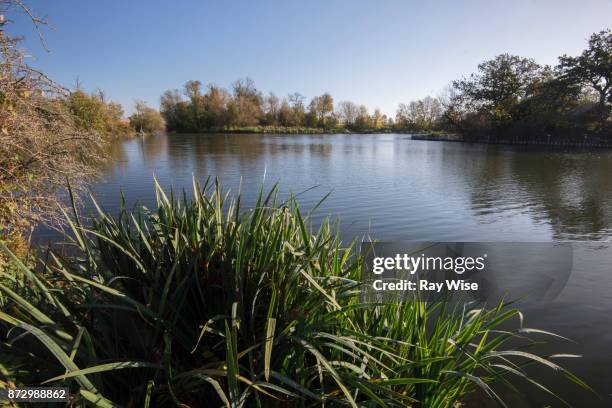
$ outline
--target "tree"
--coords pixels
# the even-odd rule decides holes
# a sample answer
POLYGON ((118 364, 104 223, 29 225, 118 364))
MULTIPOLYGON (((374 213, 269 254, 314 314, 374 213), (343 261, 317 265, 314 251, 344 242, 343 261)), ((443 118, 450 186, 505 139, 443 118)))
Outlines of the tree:
POLYGON ((372 116, 372 127, 375 129, 381 129, 383 126, 383 116, 380 111, 379 109, 375 109, 375 111, 373 115, 372 116))
POLYGON ((305 115, 306 115, 304 102, 305 98, 304 96, 297 92, 290 94, 288 96, 289 103, 292 111, 293 117, 293 121, 295 124, 295 126, 303 125, 305 120, 305 115))
POLYGON ((443 127, 461 132, 466 133, 464 123, 469 111, 467 104, 463 95, 450 83, 444 90, 439 99, 441 105, 442 113, 440 120, 443 127))
POLYGON ((395 121, 396 127, 401 128, 408 128, 409 124, 410 111, 409 106, 403 103, 400 103, 396 111, 396 116, 395 121))
POLYGON ((408 128, 416 130, 430 130, 435 129, 439 125, 442 114, 442 105, 439 99, 428 96, 420 100, 412 101, 408 105, 401 103, 398 107, 396 118, 396 122, 404 128, 408 128))
POLYGON ((280 105, 278 115, 278 121, 280 125, 285 126, 297 126, 293 120, 293 113, 289 104, 287 100, 283 99, 280 105))
POLYGON ((160 98, 160 112, 164 119, 168 130, 171 131, 181 130, 182 123, 179 117, 179 104, 184 101, 178 89, 165 91, 160 98))
POLYGON ((206 108, 204 98, 202 94, 202 82, 195 80, 190 80, 185 83, 184 88, 184 94, 190 101, 190 106, 192 113, 192 118, 191 122, 193 123, 194 131, 200 131, 206 127, 205 120, 206 122, 206 108))
POLYGON ((184 92, 186 97, 190 99, 192 102, 201 96, 202 83, 200 81, 196 80, 190 80, 185 83, 184 88, 184 92))
POLYGON ((280 100, 274 93, 270 93, 264 100, 263 106, 264 120, 264 125, 278 125, 279 121, 280 100))
POLYGON ((490 114, 494 121, 501 122, 512 120, 512 110, 513 106, 527 96, 533 84, 540 78, 542 67, 530 59, 507 54, 501 54, 491 60, 478 64, 478 72, 465 79, 454 81, 453 85, 469 105, 472 110, 478 110, 490 114))
POLYGON ((225 125, 227 117, 227 105, 232 97, 227 90, 216 86, 211 83, 208 87, 208 91, 204 96, 204 105, 206 113, 205 127, 219 127, 225 125))
POLYGON ((311 101, 309 107, 309 112, 314 119, 315 125, 321 127, 328 127, 329 125, 328 121, 333 113, 334 106, 333 97, 328 93, 324 93, 323 95, 314 97, 311 101))
POLYGON ((372 122, 367 107, 364 105, 360 105, 359 108, 359 112, 357 118, 355 122, 355 128, 360 130, 371 129, 372 127, 372 122))
POLYGON ((129 118, 130 125, 138 132, 142 131, 148 134, 152 134, 162 132, 165 130, 165 122, 162 115, 156 110, 147 106, 144 101, 137 101, 135 104, 135 111, 129 118))
POLYGON ((263 99, 260 92, 255 88, 253 80, 247 77, 247 78, 237 80, 233 85, 234 102, 232 108, 231 122, 230 125, 237 126, 255 126, 259 124, 259 121, 262 115, 262 101, 263 99))
POLYGON ((579 57, 572 57, 565 55, 559 58, 559 69, 562 73, 563 78, 570 82, 589 87, 597 92, 599 105, 602 107, 606 104, 612 104, 612 30, 608 29, 607 30, 592 34, 588 42, 588 46, 579 57))
POLYGON ((106 97, 103 91, 98 90, 91 94, 87 94, 81 90, 76 90, 69 93, 65 99, 65 103, 75 120, 75 124, 82 130, 96 133, 106 140, 111 140, 129 136, 131 135, 131 130, 123 117, 123 110, 120 104, 112 101, 106 102, 106 97))
POLYGON ((359 114, 359 107, 354 103, 350 101, 343 101, 338 104, 337 110, 337 114, 341 122, 346 128, 350 129, 354 127, 359 114))

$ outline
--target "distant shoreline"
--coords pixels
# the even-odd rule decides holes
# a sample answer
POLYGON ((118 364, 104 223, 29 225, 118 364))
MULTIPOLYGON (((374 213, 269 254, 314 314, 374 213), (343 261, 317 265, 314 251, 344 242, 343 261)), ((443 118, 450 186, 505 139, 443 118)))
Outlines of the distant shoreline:
POLYGON ((470 143, 487 144, 504 145, 527 146, 560 147, 595 148, 612 148, 612 143, 608 142, 604 142, 597 140, 579 142, 574 140, 555 140, 551 138, 530 140, 521 140, 517 138, 513 139, 490 138, 486 139, 467 138, 454 134, 438 135, 428 134, 414 134, 411 136, 412 140, 425 141, 438 141, 451 142, 470 143))
POLYGON ((408 134, 412 140, 423 141, 454 142, 478 144, 555 147, 563 148, 567 147, 582 148, 612 148, 612 142, 607 142, 595 139, 595 140, 578 141, 569 139, 563 140, 552 137, 527 140, 522 140, 517 137, 512 139, 491 137, 487 138, 475 138, 465 137, 457 133, 437 131, 417 131, 406 129, 393 129, 389 128, 352 130, 343 128, 333 128, 329 129, 302 127, 258 127, 226 128, 216 128, 192 132, 180 132, 172 131, 166 133, 170 135, 195 134, 242 134, 261 135, 265 134, 276 135, 321 135, 344 134, 408 134))
POLYGON ((412 131, 393 129, 375 129, 353 130, 342 128, 320 128, 298 127, 264 127, 259 126, 255 127, 229 128, 214 128, 202 130, 195 132, 180 132, 172 131, 166 133, 179 135, 182 134, 266 134, 363 134, 386 133, 416 133, 412 131))
POLYGON ((395 134, 426 135, 434 136, 438 135, 443 136, 448 135, 448 133, 435 131, 429 132, 418 131, 406 129, 381 128, 377 129, 364 129, 354 130, 343 128, 326 128, 294 127, 264 127, 258 126, 256 127, 228 128, 214 128, 202 130, 195 132, 182 132, 170 131, 165 133, 178 135, 185 134, 280 134, 347 134, 395 134))

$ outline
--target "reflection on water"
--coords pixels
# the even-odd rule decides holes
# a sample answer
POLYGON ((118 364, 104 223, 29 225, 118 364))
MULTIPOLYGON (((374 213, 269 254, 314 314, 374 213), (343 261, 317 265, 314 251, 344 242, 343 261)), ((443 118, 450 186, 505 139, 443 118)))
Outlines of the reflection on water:
MULTIPOLYGON (((331 195, 315 214, 315 221, 329 215, 341 218, 342 233, 347 237, 370 235, 383 241, 496 241, 513 242, 563 240, 582 241, 574 244, 574 267, 568 283, 556 304, 527 307, 527 323, 531 326, 559 332, 576 340, 578 344, 571 351, 586 356, 571 363, 571 367, 597 388, 604 398, 591 400, 569 386, 567 398, 580 406, 611 406, 612 380, 612 354, 608 348, 612 343, 612 299, 611 252, 608 243, 612 234, 612 151, 575 152, 523 150, 507 147, 438 142, 412 141, 407 135, 164 135, 128 141, 115 145, 111 153, 116 161, 106 171, 105 180, 92 188, 101 203, 110 212, 116 211, 119 204, 118 195, 121 188, 129 204, 137 201, 150 207, 154 202, 152 179, 154 173, 162 185, 190 189, 192 175, 201 180, 209 176, 218 176, 224 185, 236 191, 241 182, 245 203, 253 202, 263 179, 268 187, 278 180, 283 193, 304 191, 318 185, 300 197, 301 206, 311 207, 330 191, 331 195)), ((530 395, 531 404, 541 406, 547 398, 530 395)))
POLYGON ((220 177, 225 185, 237 189, 242 178, 245 198, 252 199, 264 178, 268 184, 279 181, 284 192, 299 192, 314 186, 319 186, 302 197, 303 205, 313 204, 329 191, 333 191, 319 215, 331 214, 342 217, 346 235, 362 235, 368 232, 381 239, 474 240, 517 241, 528 235, 531 240, 608 240, 612 232, 612 151, 570 153, 555 151, 522 151, 505 147, 412 141, 404 135, 330 135, 281 136, 275 135, 168 135, 132 140, 116 145, 112 154, 117 160, 105 175, 106 183, 100 183, 94 189, 106 207, 114 207, 119 186, 123 187, 127 197, 150 205, 154 197, 151 190, 152 174, 156 175, 162 185, 189 186, 192 175, 202 179, 210 175, 220 177))

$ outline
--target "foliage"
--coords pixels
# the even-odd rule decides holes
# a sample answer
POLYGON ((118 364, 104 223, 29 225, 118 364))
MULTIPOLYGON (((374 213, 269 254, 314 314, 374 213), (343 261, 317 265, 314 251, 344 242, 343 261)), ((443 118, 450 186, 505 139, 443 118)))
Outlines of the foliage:
POLYGON ((546 390, 526 374, 525 367, 529 362, 542 365, 585 387, 577 378, 548 359, 525 351, 529 335, 547 333, 522 327, 522 314, 501 304, 489 310, 470 305, 454 307, 446 303, 398 302, 362 303, 360 256, 353 243, 344 247, 332 224, 325 222, 315 232, 294 198, 281 202, 274 187, 267 195, 262 191, 252 211, 242 211, 240 195, 234 199, 208 180, 203 187, 194 182, 193 197, 169 195, 156 186, 157 208, 150 211, 142 207, 134 212, 123 209, 115 219, 101 210, 91 228, 83 228, 78 219, 72 219, 74 248, 70 257, 52 253, 43 275, 34 273, 14 259, 22 274, 3 277, 0 286, 0 358, 3 376, 18 384, 68 385, 76 395, 75 404, 146 406, 196 406, 200 400, 213 407, 279 406, 450 407, 477 388, 504 407, 493 383, 509 376, 524 379, 546 390))
POLYGON ((165 129, 165 123, 164 119, 158 111, 149 107, 143 102, 140 101, 135 104, 135 113, 130 116, 129 119, 130 125, 134 131, 140 132, 141 131, 148 134, 153 134, 163 132, 165 129))
POLYGON ((590 36, 587 47, 579 57, 561 56, 556 67, 542 67, 530 59, 504 54, 498 56, 479 65, 477 74, 453 82, 451 94, 442 102, 445 108, 443 116, 447 125, 470 137, 541 138, 574 139, 581 142, 588 136, 609 141, 612 130, 612 35, 609 29, 590 36))
POLYGON ((588 46, 579 57, 572 57, 565 55, 559 58, 559 67, 565 80, 573 83, 592 88, 598 94, 598 102, 602 107, 606 104, 612 104, 612 30, 608 29, 607 30, 592 34, 588 42, 588 46))
POLYGON ((429 131, 441 128, 442 106, 439 98, 425 97, 424 99, 410 102, 408 105, 400 103, 396 115, 396 125, 402 128, 418 130, 425 130, 429 131))
MULTIPOLYGON (((70 179, 76 188, 80 188, 97 173, 96 166, 102 159, 100 154, 104 141, 100 135, 78 125, 67 104, 67 91, 49 79, 43 74, 27 65, 17 39, 6 34, 3 30, 7 20, 2 20, 0 26, 0 238, 5 239, 25 234, 37 222, 55 219, 60 201, 57 197, 57 191, 70 179)), ((29 11, 21 2, 0 1, 1 7, 22 9, 29 15, 29 11)), ((41 24, 41 20, 34 18, 35 24, 41 24)))
POLYGON ((123 117, 123 110, 120 104, 113 102, 106 102, 106 98, 103 92, 95 92, 90 95, 78 89, 69 94, 66 100, 68 108, 75 118, 76 123, 79 129, 89 132, 96 133, 106 140, 111 140, 124 137, 128 137, 133 134, 128 122, 123 117))
POLYGON ((357 131, 366 131, 378 129, 389 129, 394 123, 377 109, 372 116, 364 105, 358 106, 351 102, 341 102, 335 110, 333 97, 328 93, 313 98, 306 108, 302 94, 294 93, 282 99, 271 93, 266 96, 256 89, 252 80, 247 78, 234 82, 232 93, 215 85, 208 85, 207 91, 203 94, 201 81, 189 81, 185 84, 183 95, 177 90, 168 90, 160 97, 160 111, 166 122, 168 131, 193 133, 220 130, 260 128, 270 129, 281 128, 295 128, 285 133, 295 133, 297 128, 315 128, 333 131, 342 128, 357 131), (346 109, 353 109, 348 113, 346 109))

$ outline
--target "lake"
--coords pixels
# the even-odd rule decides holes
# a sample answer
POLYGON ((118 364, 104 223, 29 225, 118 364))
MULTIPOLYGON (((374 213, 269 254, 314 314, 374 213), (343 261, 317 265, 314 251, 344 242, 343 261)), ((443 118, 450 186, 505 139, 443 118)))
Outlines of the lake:
MULTIPOLYGON (((367 236, 384 241, 476 241, 526 242, 572 241, 574 248, 574 267, 566 287, 553 303, 523 305, 526 326, 549 330, 575 340, 577 344, 554 341, 546 350, 582 354, 584 358, 558 361, 584 379, 599 392, 600 398, 581 391, 549 370, 540 370, 545 382, 576 406, 612 407, 612 251, 609 242, 612 235, 612 150, 596 150, 571 153, 557 150, 531 149, 446 142, 414 141, 404 134, 355 135, 185 135, 171 134, 131 140, 113 145, 113 161, 105 171, 104 181, 93 185, 93 193, 109 212, 117 212, 121 190, 129 203, 139 202, 148 206, 154 206, 153 175, 164 185, 190 189, 192 176, 202 181, 209 176, 217 176, 225 187, 236 191, 241 183, 245 202, 252 203, 262 183, 268 188, 278 181, 283 194, 300 193, 301 207, 312 208, 326 193, 331 193, 314 215, 315 223, 328 216, 341 219, 341 233, 348 239, 367 236)), ((560 405, 539 393, 530 391, 525 397, 508 399, 509 407, 540 406, 546 403, 560 405)), ((50 239, 48 235, 40 232, 36 240, 50 239)))

